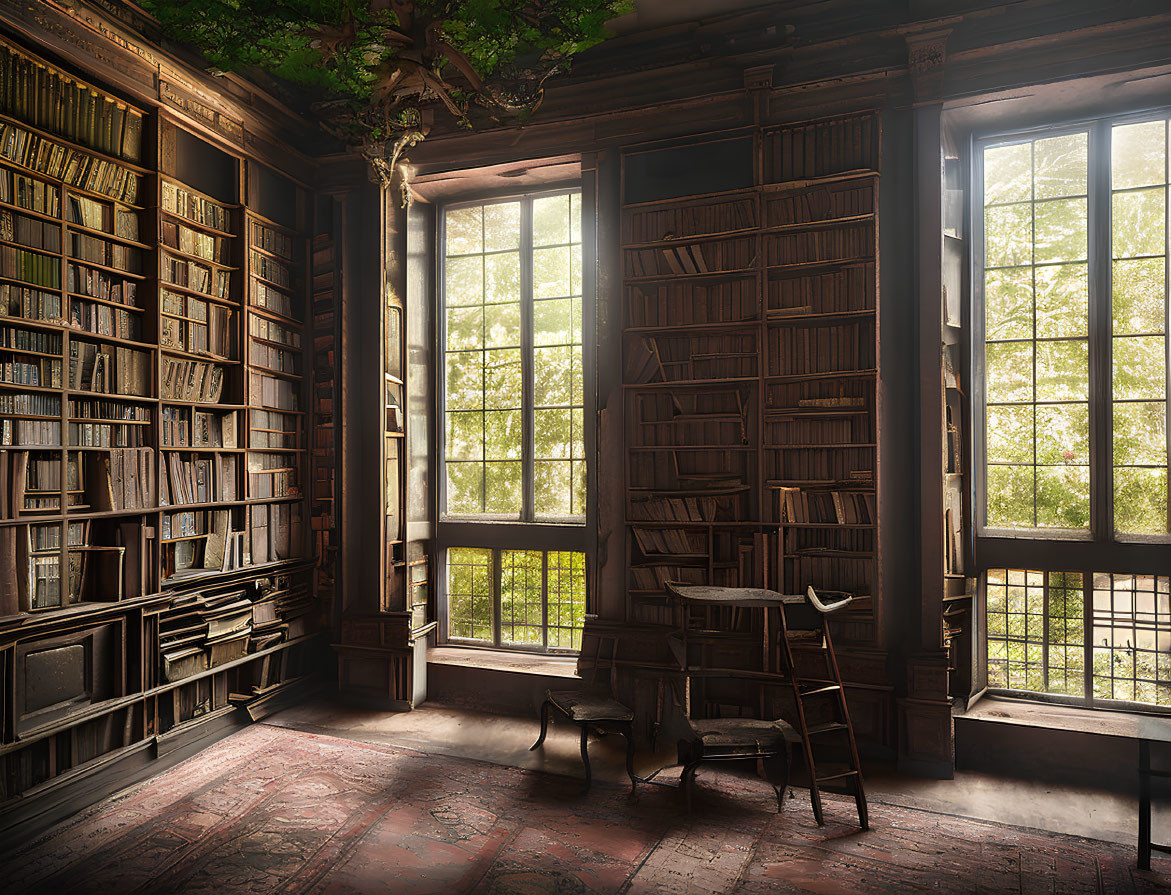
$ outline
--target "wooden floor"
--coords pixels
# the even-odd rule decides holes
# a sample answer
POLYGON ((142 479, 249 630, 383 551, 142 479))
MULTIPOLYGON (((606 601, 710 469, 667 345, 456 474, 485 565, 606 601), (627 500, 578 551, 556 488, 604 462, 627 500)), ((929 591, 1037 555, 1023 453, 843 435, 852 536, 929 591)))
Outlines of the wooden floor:
POLYGON ((688 818, 674 789, 643 787, 631 798, 629 788, 603 782, 583 796, 574 778, 260 723, 220 742, 184 763, 100 803, 12 854, 0 856, 5 892, 99 893, 149 892, 436 893, 863 893, 884 892, 983 893, 1118 893, 1171 891, 1171 864, 1156 860, 1156 873, 1139 873, 1132 847, 872 802, 872 830, 858 831, 852 801, 830 796, 825 828, 815 826, 805 791, 797 790, 778 816, 771 788, 758 779, 702 770, 694 813, 688 818))

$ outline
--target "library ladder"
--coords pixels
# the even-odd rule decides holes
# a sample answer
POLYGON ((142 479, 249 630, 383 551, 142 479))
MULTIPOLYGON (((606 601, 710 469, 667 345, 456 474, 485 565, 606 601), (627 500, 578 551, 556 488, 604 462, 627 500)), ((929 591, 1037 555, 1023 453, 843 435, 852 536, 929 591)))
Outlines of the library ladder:
MULTIPOLYGON (((828 627, 829 616, 852 601, 850 596, 825 604, 810 585, 804 595, 788 595, 766 589, 705 586, 683 586, 668 581, 667 590, 688 603, 737 609, 764 609, 762 645, 763 670, 790 685, 794 694, 796 731, 800 738, 809 779, 812 808, 818 825, 824 825, 820 791, 843 788, 845 794, 854 796, 861 828, 868 829, 868 812, 856 743, 845 694, 828 627), (778 609, 780 654, 771 652, 775 642, 769 632, 769 609, 778 609), (820 770, 814 753, 821 755, 836 747, 839 758, 830 765, 823 759, 820 770)), ((689 657, 686 644, 687 624, 683 623, 682 663, 686 671, 689 657)))
POLYGON ((824 824, 820 792, 825 784, 844 788, 846 794, 854 796, 861 828, 868 829, 868 810, 854 732, 828 625, 829 613, 843 606, 848 599, 828 605, 821 602, 813 588, 809 587, 807 593, 808 603, 789 607, 800 612, 808 607, 815 609, 813 625, 801 627, 792 626, 787 615, 785 601, 779 604, 780 637, 784 661, 793 692, 796 712, 797 730, 800 735, 808 774, 812 807, 818 825, 824 824), (819 767, 814 752, 830 746, 834 738, 846 761, 819 767), (813 725, 807 720, 812 711, 817 717, 813 725))

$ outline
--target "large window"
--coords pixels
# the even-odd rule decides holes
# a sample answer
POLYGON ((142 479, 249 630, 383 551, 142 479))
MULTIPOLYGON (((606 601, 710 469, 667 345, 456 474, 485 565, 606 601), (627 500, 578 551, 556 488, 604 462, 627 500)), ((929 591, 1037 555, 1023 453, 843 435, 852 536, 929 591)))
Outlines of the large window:
POLYGON ((585 608, 588 549, 586 444, 590 395, 586 379, 582 202, 580 190, 557 190, 446 206, 440 217, 441 381, 443 434, 439 543, 446 556, 444 632, 447 642, 544 651, 579 649, 585 608))
POLYGON ((447 517, 584 521, 586 485, 582 343, 582 265, 581 198, 578 192, 562 192, 446 208, 444 216, 444 337, 445 513, 447 517))
POLYGON ((1168 535, 1167 466, 1167 119, 1141 122, 1101 122, 1076 130, 988 143, 982 147, 983 251, 981 261, 983 296, 984 487, 981 526, 990 531, 1066 533, 1075 537, 1135 539, 1168 535))
POLYGON ((1168 524, 1168 118, 1162 117, 1102 119, 1079 126, 982 141, 976 151, 975 376, 976 519, 977 543, 998 541, 997 554, 1030 563, 1028 568, 991 568, 984 575, 988 684, 997 687, 1083 699, 1171 705, 1171 634, 1167 577, 1149 573, 1164 571, 1168 524), (1080 556, 1061 550, 1062 542, 1085 543, 1080 556), (1022 550, 1004 547, 1014 537, 1022 550))

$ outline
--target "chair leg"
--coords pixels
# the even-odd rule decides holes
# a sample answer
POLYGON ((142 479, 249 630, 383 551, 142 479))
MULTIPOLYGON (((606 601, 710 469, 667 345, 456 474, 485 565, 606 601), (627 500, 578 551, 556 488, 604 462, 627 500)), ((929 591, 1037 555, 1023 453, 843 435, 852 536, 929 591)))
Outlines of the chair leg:
POLYGON ((781 752, 762 759, 762 764, 765 776, 773 787, 776 794, 778 806, 778 813, 783 813, 785 793, 788 785, 790 768, 789 763, 789 755, 785 752, 781 752))
POLYGON ((632 794, 635 792, 638 779, 635 774, 634 769, 634 747, 633 722, 627 722, 621 726, 621 732, 626 740, 626 769, 632 785, 632 794))
POLYGON ((697 770, 700 762, 694 761, 685 766, 681 772, 680 783, 685 795, 685 802, 687 813, 690 815, 692 807, 692 791, 697 770))
POLYGON ((536 742, 531 746, 529 751, 535 750, 542 745, 546 737, 548 725, 550 704, 547 699, 542 703, 541 712, 541 727, 539 736, 536 742))
POLYGON ((585 785, 583 790, 583 794, 589 790, 592 780, 592 773, 588 751, 588 738, 589 732, 588 725, 582 723, 581 728, 581 737, 580 748, 585 770, 585 785))

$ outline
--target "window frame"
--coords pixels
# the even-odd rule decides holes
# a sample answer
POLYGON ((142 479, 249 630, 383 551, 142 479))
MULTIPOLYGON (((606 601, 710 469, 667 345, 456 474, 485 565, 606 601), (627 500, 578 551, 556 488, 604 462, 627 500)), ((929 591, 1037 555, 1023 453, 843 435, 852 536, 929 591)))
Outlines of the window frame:
MULTIPOLYGON (((977 572, 993 568, 1027 568, 1062 569, 1118 573, 1171 574, 1171 533, 1118 535, 1113 532, 1112 403, 1111 230, 1110 127, 1171 117, 1171 106, 1089 117, 1075 120, 975 134, 970 137, 969 209, 972 243, 969 259, 970 306, 968 350, 971 389, 970 418, 972 472, 969 499, 977 572), (1089 359, 1090 525, 1088 531, 1053 529, 998 529, 985 525, 987 489, 986 458, 985 329, 983 175, 983 151, 985 147, 1079 132, 1087 132, 1088 345, 1089 359)), ((1167 351, 1167 395, 1171 400, 1171 325, 1164 334, 1167 351)), ((1167 254, 1168 278, 1171 283, 1171 253, 1167 254)), ((1167 438, 1171 458, 1171 426, 1167 438)), ((1170 201, 1164 212, 1171 219, 1170 201)))
MULTIPOLYGON (((491 579, 492 616, 491 620, 492 642, 450 636, 450 616, 445 612, 444 623, 449 626, 444 637, 445 645, 465 648, 509 651, 558 657, 579 655, 580 649, 549 646, 550 617, 549 612, 549 554, 556 552, 579 552, 583 554, 588 590, 589 574, 589 555, 582 551, 540 550, 530 547, 517 548, 509 547, 475 547, 466 549, 481 549, 490 551, 489 570, 491 579), (542 557, 542 621, 541 626, 542 644, 507 643, 502 640, 503 623, 502 612, 502 584, 503 578, 502 553, 509 551, 539 552, 542 557)), ((449 572, 450 551, 459 548, 454 545, 444 551, 444 560, 442 574, 442 586, 446 595, 449 572)))
MULTIPOLYGON (((518 645, 481 643, 450 639, 447 581, 448 549, 464 547, 504 550, 579 551, 586 555, 586 614, 593 611, 596 583, 597 507, 596 291, 597 207, 595 171, 583 169, 580 177, 513 189, 463 193, 437 205, 434 221, 435 244, 434 259, 435 357, 433 387, 436 398, 435 430, 436 462, 434 479, 435 511, 436 591, 438 624, 437 641, 445 646, 525 652, 540 655, 575 655, 572 651, 518 645), (445 216, 449 210, 512 199, 528 199, 575 192, 580 195, 582 263, 581 323, 583 388, 583 435, 586 470, 585 513, 580 518, 540 520, 523 518, 526 512, 531 515, 533 472, 532 443, 534 403, 531 376, 525 376, 525 444, 522 449, 524 499, 521 519, 446 515, 446 301, 444 271, 446 252, 445 216)), ((531 372, 532 345, 531 231, 522 234, 521 255, 522 301, 522 364, 531 372)), ((494 627, 497 631, 500 609, 499 588, 494 584, 494 627)))
MULTIPOLYGON (((967 490, 974 560, 972 573, 979 581, 974 619, 979 686, 987 686, 987 571, 1003 569, 1037 570, 1045 573, 1045 640, 1047 657, 1049 575, 1075 571, 1083 576, 1083 610, 1086 695, 1081 696, 994 687, 988 691, 1095 710, 1132 710, 1168 714, 1171 707, 1095 697, 1091 684, 1094 621, 1093 584, 1096 574, 1171 576, 1171 534, 1116 534, 1113 530, 1113 401, 1112 236, 1111 127, 1171 118, 1171 106, 1160 105, 1117 113, 1102 112, 1090 116, 968 134, 967 219, 971 235, 966 273, 969 286, 967 338, 961 343, 967 352, 966 370, 972 390, 968 413, 971 467, 967 490), (1089 385, 1090 525, 1087 531, 1048 529, 997 529, 984 525, 987 498, 986 451, 985 336, 983 162, 984 147, 1078 132, 1087 132, 1087 224, 1089 385)), ((1168 412, 1171 417, 1171 320, 1164 331, 1168 412)), ((1171 307, 1171 242, 1165 256, 1165 299, 1171 307)), ((1164 210, 1166 233, 1171 237, 1171 186, 1164 210)), ((1171 425, 1167 431, 1168 459, 1171 468, 1171 425)), ((1167 166, 1171 171, 1171 139, 1167 140, 1167 166)))

